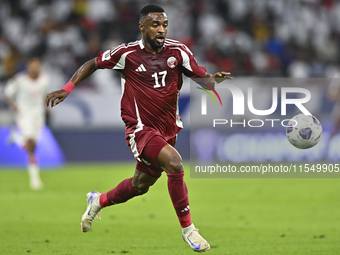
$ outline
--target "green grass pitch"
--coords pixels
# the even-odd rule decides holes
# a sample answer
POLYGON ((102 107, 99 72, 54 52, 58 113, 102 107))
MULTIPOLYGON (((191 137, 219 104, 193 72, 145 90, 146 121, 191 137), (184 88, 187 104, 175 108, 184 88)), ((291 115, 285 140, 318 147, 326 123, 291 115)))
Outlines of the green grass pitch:
MULTIPOLYGON (((167 177, 163 175, 147 194, 134 198, 126 203, 106 208, 102 211, 102 220, 96 220, 88 233, 81 233, 80 228, 80 218, 86 207, 86 193, 91 190, 106 191, 117 185, 122 179, 131 177, 134 171, 134 164, 109 164, 67 165, 62 170, 42 171, 42 178, 46 187, 41 191, 31 191, 28 187, 28 177, 26 172, 1 169, 0 174, 0 211, 1 215, 0 228, 0 254, 8 255, 29 254, 62 254, 66 255, 107 254, 136 254, 141 255, 194 254, 181 237, 181 230, 167 191, 167 177)), ((211 250, 204 254, 217 254, 240 255, 250 254, 266 255, 340 254, 340 190, 339 179, 194 179, 189 176, 189 166, 185 165, 187 173, 185 177, 188 187, 193 222, 200 229, 200 233, 211 243, 211 250)))

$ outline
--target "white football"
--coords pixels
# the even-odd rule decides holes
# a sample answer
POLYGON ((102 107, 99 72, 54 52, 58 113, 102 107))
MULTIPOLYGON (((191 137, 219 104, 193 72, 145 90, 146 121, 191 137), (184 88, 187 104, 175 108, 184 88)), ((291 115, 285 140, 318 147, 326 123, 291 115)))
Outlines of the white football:
POLYGON ((320 140, 322 133, 322 126, 319 120, 314 116, 310 115, 298 114, 291 119, 288 123, 286 130, 286 134, 288 139, 291 144, 300 149, 305 149, 310 148, 316 145, 320 140))

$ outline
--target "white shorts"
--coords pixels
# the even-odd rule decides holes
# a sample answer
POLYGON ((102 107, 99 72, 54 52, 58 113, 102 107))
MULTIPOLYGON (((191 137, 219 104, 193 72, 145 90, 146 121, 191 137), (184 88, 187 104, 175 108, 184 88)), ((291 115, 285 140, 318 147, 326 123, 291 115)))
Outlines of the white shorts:
POLYGON ((21 135, 23 140, 26 141, 29 139, 34 139, 32 140, 37 141, 39 136, 40 131, 44 124, 44 116, 33 116, 35 117, 29 116, 25 116, 23 117, 22 115, 17 117, 17 121, 16 122, 20 130, 21 135))

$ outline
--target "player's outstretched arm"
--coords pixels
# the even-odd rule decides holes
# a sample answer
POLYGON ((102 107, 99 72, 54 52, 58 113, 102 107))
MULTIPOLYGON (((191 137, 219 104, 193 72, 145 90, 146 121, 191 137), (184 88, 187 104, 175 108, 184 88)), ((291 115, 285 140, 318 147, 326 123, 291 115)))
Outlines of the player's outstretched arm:
POLYGON ((62 102, 68 95, 75 86, 95 72, 98 68, 96 61, 96 57, 95 59, 90 60, 81 66, 74 74, 68 83, 60 90, 55 91, 48 94, 45 101, 47 108, 50 104, 52 108, 53 107, 62 102))

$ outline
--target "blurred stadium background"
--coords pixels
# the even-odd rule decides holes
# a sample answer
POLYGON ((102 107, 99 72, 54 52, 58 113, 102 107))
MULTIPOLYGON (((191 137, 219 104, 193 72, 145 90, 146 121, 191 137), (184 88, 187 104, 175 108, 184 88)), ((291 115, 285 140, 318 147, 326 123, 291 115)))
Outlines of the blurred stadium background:
MULTIPOLYGON (((141 7, 147 4, 154 3, 163 6, 167 13, 170 21, 168 37, 180 40, 191 48, 200 64, 207 67, 211 73, 220 70, 230 71, 235 78, 267 77, 286 78, 321 78, 330 79, 339 73, 340 57, 340 2, 333 0, 260 0, 254 1, 240 0, 236 1, 228 0, 140 1, 118 0, 1 0, 0 5, 1 24, 0 29, 0 95, 1 155, 9 151, 5 141, 14 118, 6 103, 2 90, 8 79, 24 68, 25 60, 30 56, 40 56, 43 60, 44 68, 52 78, 50 91, 60 89, 82 63, 96 56, 99 51, 103 51, 121 43, 139 39, 138 14, 141 7)), ((134 160, 124 140, 124 130, 119 111, 120 81, 118 73, 107 71, 99 71, 74 90, 67 100, 50 111, 47 123, 62 151, 67 162, 93 161, 134 160)), ((184 159, 189 160, 189 83, 187 79, 181 94, 180 110, 186 129, 181 131, 177 146, 184 159)), ((313 87, 318 98, 313 114, 331 125, 332 119, 331 112, 333 105, 326 96, 327 81, 313 87)))

